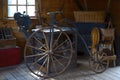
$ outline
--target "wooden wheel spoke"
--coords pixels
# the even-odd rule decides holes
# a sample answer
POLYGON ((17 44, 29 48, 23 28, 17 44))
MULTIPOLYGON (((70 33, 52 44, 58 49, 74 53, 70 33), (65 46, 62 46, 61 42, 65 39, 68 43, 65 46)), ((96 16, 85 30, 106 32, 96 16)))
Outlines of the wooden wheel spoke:
POLYGON ((48 49, 44 46, 46 45, 44 44, 40 41, 34 36, 33 38, 39 43, 40 43, 42 47, 45 47, 43 48, 48 49))
POLYGON ((48 51, 49 47, 48 43, 47 38, 44 32, 43 33, 43 34, 45 41, 47 48, 48 51))
POLYGON ((55 41, 55 44, 54 42, 53 47, 56 45, 61 36, 62 32, 61 32, 55 41))
POLYGON ((55 50, 63 45, 65 44, 63 43, 65 43, 69 40, 66 40, 64 41, 60 44, 53 50, 55 50))
MULTIPOLYGON (((94 72, 99 73, 103 72, 106 68, 105 67, 103 62, 98 62, 90 61, 89 66, 90 64, 90 67, 94 72)), ((106 65, 106 64, 105 63, 105 65, 106 65)))
POLYGON ((54 54, 56 56, 61 57, 67 59, 71 59, 68 57, 63 56, 65 55, 54 54))
POLYGON ((101 63, 99 67, 102 71, 103 70, 105 69, 105 66, 101 63))
MULTIPOLYGON (((99 72, 104 71, 105 68, 103 64, 101 63, 96 63, 95 66, 95 71, 99 72)), ((93 63, 93 65, 94 65, 94 64, 93 63)))
POLYGON ((31 67, 32 66, 44 58, 45 58, 47 54, 43 56, 37 60, 33 63, 32 63, 31 67))
POLYGON ((51 60, 53 64, 54 70, 55 68, 55 73, 57 73, 57 71, 55 63, 51 54, 51 60))
POLYGON ((48 77, 50 65, 50 56, 48 54, 47 61, 47 74, 46 72, 47 75, 46 76, 48 77))
POLYGON ((35 57, 41 56, 45 54, 45 52, 43 53, 37 54, 25 56, 26 58, 35 57))
POLYGON ((58 63, 64 67, 65 67, 57 58, 53 56, 53 57, 58 63))
POLYGON ((39 48, 31 45, 27 45, 27 47, 34 48, 32 49, 40 50, 45 52, 47 50, 42 49, 42 47, 39 48))
POLYGON ((97 71, 102 71, 103 67, 102 63, 101 63, 104 56, 104 54, 100 52, 98 52, 96 57, 98 61, 99 59, 100 63, 97 63, 95 69, 97 71))
POLYGON ((39 71, 43 68, 44 68, 45 63, 46 63, 48 58, 46 58, 42 64, 39 69, 39 71))
POLYGON ((94 63, 92 67, 94 69, 97 71, 98 70, 99 64, 98 63, 94 63))

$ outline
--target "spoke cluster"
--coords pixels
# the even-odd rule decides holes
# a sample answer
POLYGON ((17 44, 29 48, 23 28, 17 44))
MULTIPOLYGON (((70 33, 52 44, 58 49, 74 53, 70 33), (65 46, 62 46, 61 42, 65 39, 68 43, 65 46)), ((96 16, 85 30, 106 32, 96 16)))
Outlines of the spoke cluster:
POLYGON ((58 31, 60 32, 50 34, 45 32, 41 29, 42 30, 39 30, 32 34, 28 40, 25 47, 25 61, 27 66, 30 70, 31 72, 40 77, 49 77, 58 75, 64 71, 68 66, 70 63, 72 55, 72 46, 69 36, 65 33, 60 30, 58 31), (53 36, 48 36, 51 35, 53 36))
POLYGON ((106 56, 103 52, 97 51, 99 52, 94 53, 93 58, 95 59, 90 59, 89 62, 90 60, 89 65, 90 63, 90 67, 94 72, 98 73, 102 73, 101 72, 105 71, 107 64, 105 57, 106 56))

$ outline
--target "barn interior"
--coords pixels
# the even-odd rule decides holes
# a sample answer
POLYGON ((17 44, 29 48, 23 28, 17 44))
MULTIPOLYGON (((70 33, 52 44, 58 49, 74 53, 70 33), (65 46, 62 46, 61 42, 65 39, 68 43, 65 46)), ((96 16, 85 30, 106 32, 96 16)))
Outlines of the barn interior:
POLYGON ((13 0, 0 0, 0 6, 1 10, 0 15, 0 80, 109 80, 119 80, 120 76, 120 26, 120 9, 119 4, 120 6, 120 0, 53 0, 13 0))

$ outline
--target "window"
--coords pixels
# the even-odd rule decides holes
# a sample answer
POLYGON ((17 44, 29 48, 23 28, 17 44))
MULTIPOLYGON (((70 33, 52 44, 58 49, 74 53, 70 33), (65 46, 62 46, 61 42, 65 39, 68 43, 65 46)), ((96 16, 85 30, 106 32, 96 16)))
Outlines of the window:
POLYGON ((35 16, 35 0, 8 0, 8 17, 13 17, 15 12, 18 12, 23 13, 25 10, 26 14, 28 14, 30 16, 35 16))

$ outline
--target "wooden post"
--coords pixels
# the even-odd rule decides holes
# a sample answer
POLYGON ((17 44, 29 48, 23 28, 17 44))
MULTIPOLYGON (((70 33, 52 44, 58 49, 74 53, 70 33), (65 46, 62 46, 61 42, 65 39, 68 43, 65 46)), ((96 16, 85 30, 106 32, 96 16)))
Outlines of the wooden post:
POLYGON ((85 9, 86 10, 88 11, 88 7, 87 2, 86 0, 82 0, 84 1, 85 9))
POLYGON ((108 0, 107 5, 107 13, 109 11, 111 0, 108 0))

